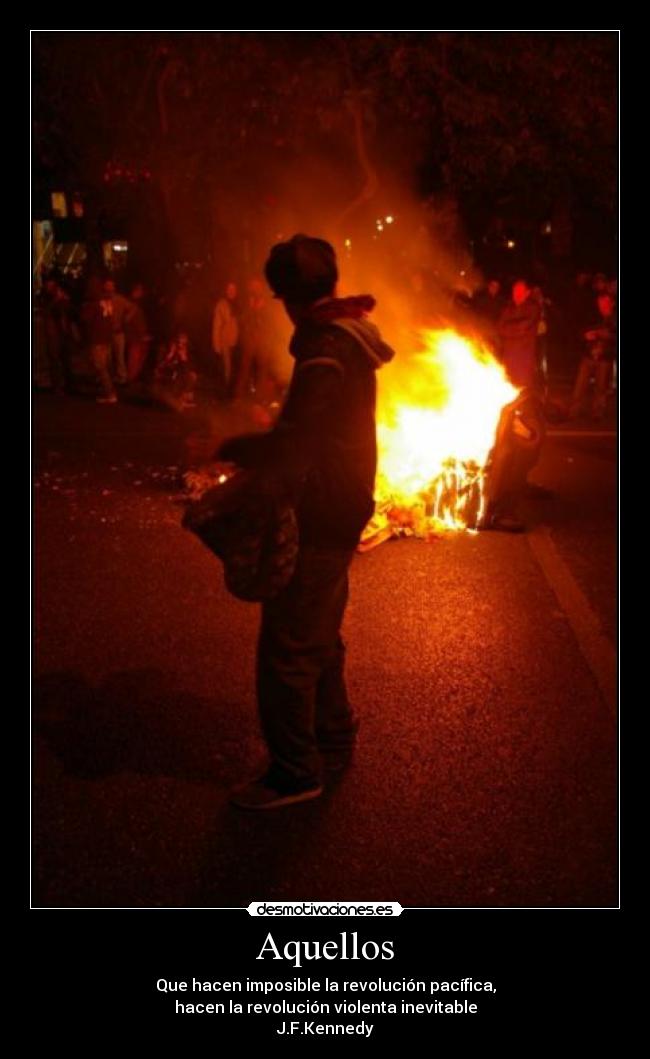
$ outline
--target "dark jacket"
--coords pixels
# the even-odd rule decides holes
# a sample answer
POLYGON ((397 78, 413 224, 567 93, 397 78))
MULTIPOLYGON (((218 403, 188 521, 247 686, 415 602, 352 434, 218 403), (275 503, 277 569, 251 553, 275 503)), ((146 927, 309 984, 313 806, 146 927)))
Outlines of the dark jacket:
POLYGON ((275 428, 269 433, 236 438, 222 446, 218 456, 248 468, 264 468, 275 474, 294 499, 301 543, 328 548, 355 548, 363 529, 374 510, 374 483, 377 460, 375 411, 376 395, 376 370, 394 356, 393 350, 384 343, 377 329, 365 319, 365 313, 375 302, 367 296, 360 299, 332 300, 313 309, 310 316, 298 324, 289 348, 296 364, 284 408, 275 428))
POLYGON ((520 387, 534 385, 537 363, 537 332, 541 314, 540 305, 530 294, 523 303, 518 305, 511 301, 506 305, 499 322, 500 355, 509 377, 513 384, 520 387))

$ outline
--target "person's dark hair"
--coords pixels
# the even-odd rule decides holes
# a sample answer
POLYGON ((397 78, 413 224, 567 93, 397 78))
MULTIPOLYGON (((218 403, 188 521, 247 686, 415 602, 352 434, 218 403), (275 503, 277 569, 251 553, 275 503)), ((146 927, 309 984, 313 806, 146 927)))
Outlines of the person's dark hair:
POLYGON ((338 277, 338 270, 334 248, 324 240, 299 234, 287 242, 276 244, 272 249, 265 266, 265 274, 269 285, 275 296, 288 302, 310 304, 333 293, 338 277))

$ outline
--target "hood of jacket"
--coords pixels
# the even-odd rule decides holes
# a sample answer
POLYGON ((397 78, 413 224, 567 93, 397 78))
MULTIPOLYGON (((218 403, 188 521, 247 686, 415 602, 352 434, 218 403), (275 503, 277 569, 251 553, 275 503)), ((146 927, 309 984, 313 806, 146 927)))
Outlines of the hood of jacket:
POLYGON ((353 337, 361 347, 375 369, 379 368, 393 359, 395 352, 388 344, 384 342, 377 327, 367 319, 367 315, 375 306, 375 299, 370 295, 360 295, 355 297, 341 298, 331 298, 315 304, 311 309, 305 321, 312 325, 335 326, 345 331, 353 337))
POLYGON ((370 360, 374 368, 378 369, 393 359, 395 352, 388 344, 384 342, 376 325, 365 319, 342 318, 331 321, 332 324, 347 332, 356 339, 370 360))

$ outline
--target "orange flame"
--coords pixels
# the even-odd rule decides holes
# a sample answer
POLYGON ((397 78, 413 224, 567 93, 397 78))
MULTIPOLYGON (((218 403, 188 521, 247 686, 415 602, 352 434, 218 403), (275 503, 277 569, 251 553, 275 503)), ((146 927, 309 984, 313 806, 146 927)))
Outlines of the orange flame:
POLYGON ((490 351, 451 330, 422 332, 424 349, 409 360, 408 371, 398 362, 384 369, 380 381, 378 412, 378 443, 379 453, 374 531, 383 523, 421 537, 443 529, 466 529, 477 525, 483 508, 486 463, 493 445, 501 411, 518 393, 490 351))

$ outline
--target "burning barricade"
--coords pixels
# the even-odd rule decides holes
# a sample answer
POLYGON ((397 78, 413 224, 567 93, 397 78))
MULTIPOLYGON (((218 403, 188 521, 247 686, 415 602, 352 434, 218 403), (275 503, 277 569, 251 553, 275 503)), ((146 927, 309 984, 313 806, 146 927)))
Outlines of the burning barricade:
POLYGON ((393 536, 412 536, 428 539, 449 531, 474 530, 480 526, 487 506, 490 459, 504 409, 518 397, 518 391, 508 380, 503 369, 488 350, 450 330, 423 332, 423 348, 405 363, 385 368, 378 404, 378 466, 375 515, 366 528, 359 547, 362 552, 393 536))
MULTIPOLYGON (((379 395, 377 418, 378 468, 375 491, 376 511, 363 532, 358 551, 364 552, 392 537, 411 536, 426 540, 454 531, 475 531, 486 525, 486 517, 523 482, 539 451, 543 430, 543 416, 535 396, 519 390, 509 382, 503 368, 489 351, 477 343, 450 330, 423 332, 423 348, 406 360, 384 368, 379 395)), ((234 470, 233 465, 213 464, 185 475, 186 498, 195 501, 209 490, 229 480, 234 470)))

